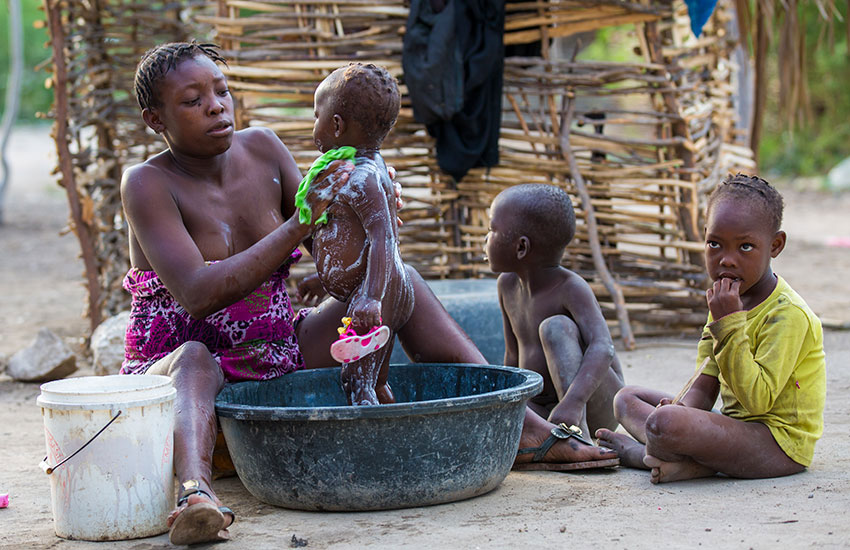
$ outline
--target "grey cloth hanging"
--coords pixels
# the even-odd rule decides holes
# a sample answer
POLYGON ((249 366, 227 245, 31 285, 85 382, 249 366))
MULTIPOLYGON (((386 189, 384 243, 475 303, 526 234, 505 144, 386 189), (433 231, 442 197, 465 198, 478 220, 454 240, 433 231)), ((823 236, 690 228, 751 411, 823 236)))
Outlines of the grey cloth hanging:
POLYGON ((428 133, 436 139, 437 158, 440 168, 460 181, 472 167, 497 165, 498 161, 498 142, 500 129, 504 51, 503 39, 505 14, 505 0, 449 0, 441 11, 433 0, 412 0, 403 47, 404 80, 408 88, 416 119, 426 125, 428 133))

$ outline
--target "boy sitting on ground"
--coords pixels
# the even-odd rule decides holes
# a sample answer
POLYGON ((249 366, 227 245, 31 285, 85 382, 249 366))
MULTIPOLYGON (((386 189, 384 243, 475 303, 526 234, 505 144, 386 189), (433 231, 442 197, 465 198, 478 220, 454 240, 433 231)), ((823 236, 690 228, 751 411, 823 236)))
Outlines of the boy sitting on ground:
POLYGON ((548 440, 538 447, 525 447, 521 441, 514 469, 568 470, 618 465, 617 454, 609 449, 596 447, 584 436, 602 427, 614 429, 617 425, 612 406, 614 396, 623 385, 622 373, 608 328, 592 290, 583 278, 560 265, 564 250, 575 234, 575 216, 569 196, 557 186, 542 184, 512 186, 495 197, 490 209, 490 226, 485 248, 491 270, 499 273, 498 292, 503 318, 506 348, 504 364, 532 370, 544 376, 543 392, 529 402, 529 409, 555 425, 548 440), (560 439, 569 439, 574 449, 583 451, 584 461, 568 463, 545 461, 546 452, 560 439))
POLYGON ((825 366, 821 323, 804 301, 782 278, 772 272, 771 262, 785 247, 786 233, 780 230, 784 202, 778 191, 761 178, 739 174, 723 181, 709 197, 705 235, 705 264, 713 285, 705 292, 710 312, 697 351, 699 368, 679 399, 649 388, 626 387, 614 398, 617 418, 635 439, 601 428, 596 436, 618 451, 625 466, 651 469, 651 482, 656 483, 710 476, 720 473, 739 478, 768 478, 798 473, 812 462, 815 443, 822 433, 825 398, 825 366), (723 401, 722 414, 711 411, 719 393, 723 401))

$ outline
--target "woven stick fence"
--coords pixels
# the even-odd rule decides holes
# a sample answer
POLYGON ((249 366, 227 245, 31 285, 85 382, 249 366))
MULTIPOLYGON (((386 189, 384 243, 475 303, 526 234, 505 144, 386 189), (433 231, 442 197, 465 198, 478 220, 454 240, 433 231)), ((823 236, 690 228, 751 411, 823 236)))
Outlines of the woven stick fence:
POLYGON ((318 154, 311 139, 313 91, 330 71, 353 60, 385 65, 401 82, 402 107, 398 122, 381 149, 389 165, 395 166, 405 190, 401 244, 403 257, 427 278, 492 277, 481 251, 487 228, 487 208, 496 193, 513 184, 536 182, 561 186, 572 195, 579 220, 577 235, 564 257, 564 264, 588 279, 614 329, 630 347, 633 335, 676 333, 703 324, 705 317, 700 237, 705 194, 730 170, 753 167, 747 132, 734 129, 737 70, 730 58, 736 45, 732 5, 722 0, 699 40, 690 35, 684 3, 648 4, 607 0, 513 2, 507 5, 505 45, 540 43, 540 56, 506 58, 499 166, 473 170, 459 183, 437 169, 433 141, 413 117, 401 67, 402 40, 408 12, 403 0, 219 0, 206 12, 193 2, 161 2, 142 5, 114 0, 91 3, 46 0, 55 54, 57 141, 62 181, 68 191, 74 227, 81 241, 88 278, 92 324, 127 304, 119 283, 127 267, 127 240, 117 191, 122 169, 162 149, 164 145, 142 125, 131 91, 133 68, 142 52, 157 43, 202 36, 211 27, 230 64, 225 70, 237 104, 237 126, 263 125, 276 130, 304 171, 318 154), (557 42, 611 25, 626 25, 640 58, 627 64, 559 56, 557 42))
POLYGON ((651 5, 611 0, 547 1, 508 3, 504 38, 506 46, 541 42, 541 56, 506 59, 504 73, 504 107, 498 167, 474 169, 458 183, 437 168, 432 140, 413 118, 401 68, 401 45, 408 11, 401 0, 326 0, 264 1, 220 0, 218 15, 199 19, 213 27, 229 58, 228 80, 241 105, 239 124, 271 126, 288 146, 303 171, 318 154, 311 138, 313 90, 332 70, 353 60, 383 65, 402 82, 402 111, 382 150, 387 162, 398 169, 406 200, 400 237, 403 257, 427 277, 492 277, 481 251, 488 226, 487 209, 494 196, 507 186, 535 182, 561 186, 573 196, 579 224, 576 239, 567 250, 563 264, 588 279, 615 331, 631 346, 633 331, 643 334, 679 332, 703 324, 706 312, 703 294, 705 275, 701 260, 701 218, 705 195, 728 170, 752 166, 752 152, 735 142, 745 139, 733 130, 734 65, 729 61, 736 44, 726 28, 733 24, 731 5, 723 2, 699 39, 691 36, 684 4, 655 3, 651 5), (629 63, 559 59, 554 46, 560 39, 614 25, 632 25, 635 48, 642 61, 629 63))
POLYGON ((130 297, 120 286, 129 266, 127 232, 120 201, 119 186, 124 168, 163 150, 166 144, 148 129, 141 119, 133 91, 134 70, 143 52, 160 43, 204 36, 210 32, 192 21, 189 15, 204 8, 205 2, 133 2, 126 0, 45 0, 45 8, 53 53, 51 82, 54 88, 53 135, 57 148, 60 183, 68 195, 71 217, 70 226, 80 242, 88 293, 87 311, 92 330, 107 316, 126 308, 130 297))

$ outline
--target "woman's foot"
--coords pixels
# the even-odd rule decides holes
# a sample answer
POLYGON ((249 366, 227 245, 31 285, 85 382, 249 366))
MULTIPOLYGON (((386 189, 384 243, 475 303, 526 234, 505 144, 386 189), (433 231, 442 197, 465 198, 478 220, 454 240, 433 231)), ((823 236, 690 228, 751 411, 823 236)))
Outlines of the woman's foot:
POLYGON ((628 436, 605 428, 601 428, 596 431, 595 435, 600 445, 615 450, 619 456, 621 465, 632 468, 649 469, 644 463, 645 449, 645 445, 628 436))
POLYGON ((650 480, 653 484, 663 483, 712 476, 716 474, 716 471, 698 463, 689 458, 676 462, 667 462, 659 459, 651 455, 646 455, 644 459, 645 466, 651 469, 650 480))
POLYGON ((527 421, 524 427, 520 440, 519 450, 514 463, 514 469, 567 470, 607 467, 615 466, 619 464, 617 453, 613 450, 588 444, 569 432, 569 430, 549 423, 531 423, 527 421), (548 431, 544 428, 551 425, 548 431))
POLYGON ((229 508, 225 507, 208 487, 202 488, 199 482, 195 480, 189 480, 183 483, 183 489, 177 503, 177 507, 171 513, 167 519, 167 524, 170 528, 169 537, 171 543, 175 545, 188 545, 207 542, 215 542, 228 540, 230 535, 227 529, 234 521, 235 515, 229 508))

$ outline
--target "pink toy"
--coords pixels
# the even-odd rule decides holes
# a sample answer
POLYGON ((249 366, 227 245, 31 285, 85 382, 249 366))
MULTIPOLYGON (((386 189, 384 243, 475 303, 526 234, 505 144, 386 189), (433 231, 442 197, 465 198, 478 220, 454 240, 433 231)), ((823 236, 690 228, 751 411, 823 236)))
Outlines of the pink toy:
POLYGON ((9 497, 8 493, 3 493, 5 494, 0 494, 0 508, 4 508, 8 507, 9 501, 9 497))
POLYGON ((342 319, 343 326, 339 328, 340 338, 332 344, 330 349, 332 357, 341 363, 349 363, 357 360, 383 347, 390 339, 390 330, 385 324, 375 327, 363 336, 358 335, 350 326, 351 320, 349 316, 342 319))

